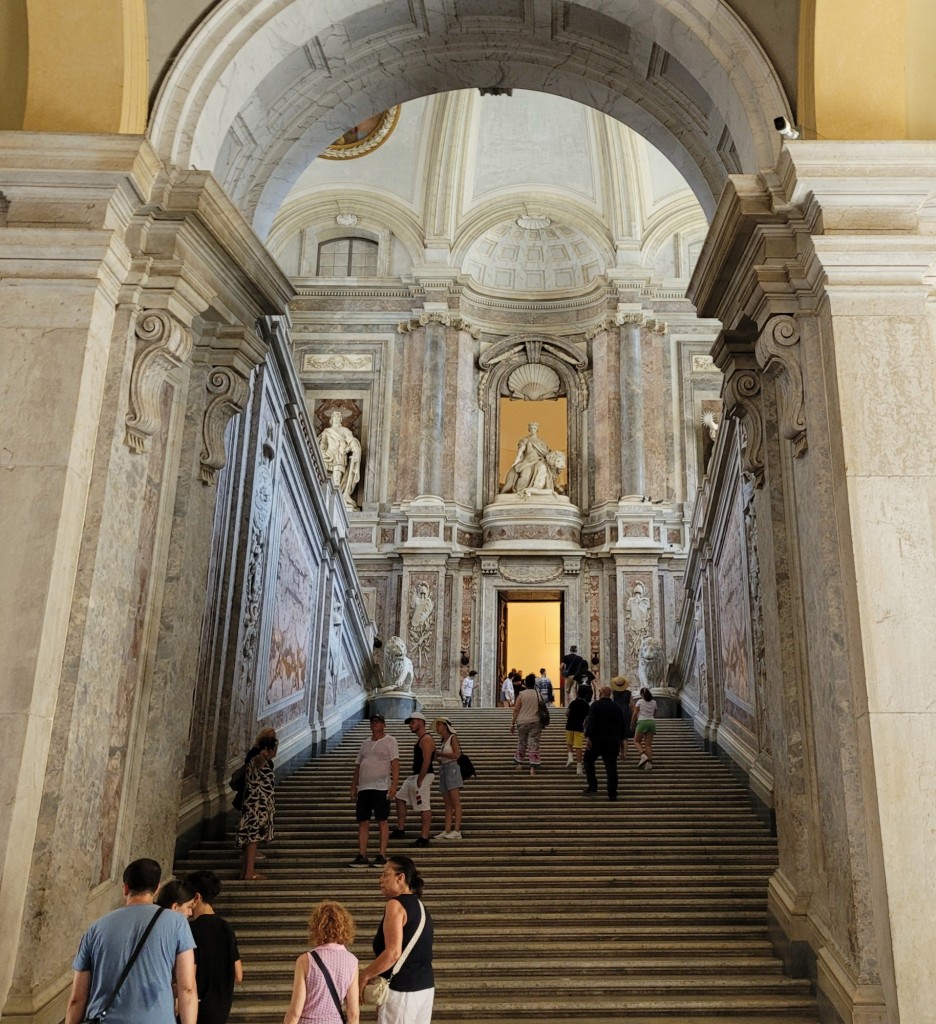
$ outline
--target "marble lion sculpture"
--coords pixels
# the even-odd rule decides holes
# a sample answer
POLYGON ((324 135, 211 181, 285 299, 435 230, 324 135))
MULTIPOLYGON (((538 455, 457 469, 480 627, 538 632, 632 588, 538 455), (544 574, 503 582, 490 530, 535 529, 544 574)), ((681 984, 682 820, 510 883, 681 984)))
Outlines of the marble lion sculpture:
POLYGON ((641 685, 651 688, 658 688, 664 686, 665 672, 665 655, 663 646, 660 640, 654 637, 646 636, 641 641, 639 651, 639 661, 638 674, 641 685))
POLYGON ((388 641, 386 647, 383 668, 384 685, 380 687, 382 691, 398 691, 411 692, 414 679, 414 669, 412 660, 407 656, 406 644, 400 636, 392 636, 388 641))

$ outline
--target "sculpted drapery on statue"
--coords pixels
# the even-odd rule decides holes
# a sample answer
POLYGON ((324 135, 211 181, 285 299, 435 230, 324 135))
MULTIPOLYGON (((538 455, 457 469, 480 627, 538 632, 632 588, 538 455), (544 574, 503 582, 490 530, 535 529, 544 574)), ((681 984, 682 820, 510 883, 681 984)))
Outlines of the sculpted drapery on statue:
POLYGON ((318 438, 319 446, 326 468, 335 487, 341 494, 345 504, 350 507, 356 507, 352 497, 353 492, 360 478, 361 444, 349 429, 343 425, 343 413, 339 410, 334 410, 330 417, 330 426, 324 429, 318 438))
POLYGON ((539 424, 531 421, 528 425, 529 433, 519 441, 516 458, 507 473, 501 493, 506 494, 513 493, 523 496, 534 494, 559 494, 556 483, 558 476, 565 467, 565 452, 551 450, 548 445, 538 434, 539 424))

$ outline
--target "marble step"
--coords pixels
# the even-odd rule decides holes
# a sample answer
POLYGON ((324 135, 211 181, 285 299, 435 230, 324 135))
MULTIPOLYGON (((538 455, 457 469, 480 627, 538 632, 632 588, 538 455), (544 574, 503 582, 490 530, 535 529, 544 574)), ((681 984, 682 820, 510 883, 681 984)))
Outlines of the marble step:
MULTIPOLYGON (((776 842, 753 814, 745 790, 726 768, 699 748, 684 722, 659 722, 652 774, 637 773, 634 760, 622 767, 618 803, 582 797, 583 778, 565 767, 564 733, 552 725, 543 736, 544 766, 538 776, 514 772, 507 710, 447 711, 482 775, 466 784, 464 838, 413 850, 414 827, 390 849, 414 855, 427 883, 425 900, 435 919, 436 1022, 473 1021, 485 1024, 594 1024, 626 1019, 638 1024, 817 1024, 816 1004, 807 982, 786 977, 767 939, 766 885, 777 864, 776 842)), ((382 910, 375 869, 350 869, 357 841, 349 790, 354 758, 369 729, 362 723, 335 749, 277 784, 277 836, 260 867, 269 880, 252 884, 233 880, 239 862, 231 838, 204 843, 177 864, 177 872, 210 865, 225 881, 219 909, 237 929, 246 981, 236 995, 231 1021, 237 1024, 279 1024, 288 1001, 294 957, 304 948, 307 910, 322 897, 341 899, 359 924, 355 952, 365 959, 382 910)), ((390 723, 406 762, 413 736, 397 723, 390 723)), ((434 809, 434 833, 442 825, 440 799, 434 809)), ((362 1021, 374 1020, 373 1010, 365 1010, 362 1021)))

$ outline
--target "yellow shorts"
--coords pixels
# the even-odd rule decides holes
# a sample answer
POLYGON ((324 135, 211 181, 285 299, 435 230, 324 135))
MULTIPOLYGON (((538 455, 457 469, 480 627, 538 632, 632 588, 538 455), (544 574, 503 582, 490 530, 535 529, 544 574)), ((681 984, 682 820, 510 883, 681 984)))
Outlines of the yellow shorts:
POLYGON ((580 731, 566 731, 566 746, 576 750, 584 748, 584 733, 580 731))

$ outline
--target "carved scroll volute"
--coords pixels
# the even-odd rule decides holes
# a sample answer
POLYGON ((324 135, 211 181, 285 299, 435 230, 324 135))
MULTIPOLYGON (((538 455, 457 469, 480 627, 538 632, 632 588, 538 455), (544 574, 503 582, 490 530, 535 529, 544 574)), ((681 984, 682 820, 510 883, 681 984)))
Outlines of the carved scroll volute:
POLYGON ((138 316, 134 326, 137 348, 130 380, 129 409, 126 420, 125 444, 135 453, 145 452, 152 437, 160 426, 160 393, 167 374, 187 360, 191 353, 193 344, 190 332, 170 314, 163 310, 144 310, 138 316))
POLYGON ((761 387, 759 373, 753 369, 736 369, 725 380, 722 396, 725 404, 725 415, 739 419, 744 431, 744 445, 742 455, 742 466, 745 473, 750 475, 756 487, 760 487, 763 482, 764 470, 763 426, 760 396, 761 387))
POLYGON ((756 358, 766 378, 775 380, 778 385, 779 428, 783 437, 791 442, 794 458, 801 457, 807 450, 807 426, 805 417, 803 380, 799 357, 800 330, 797 322, 792 316, 780 315, 769 320, 756 345, 756 358))
POLYGON ((202 439, 203 443, 200 458, 200 478, 203 484, 209 485, 215 482, 217 471, 224 466, 226 458, 224 436, 228 421, 243 409, 249 393, 248 381, 239 372, 229 367, 212 367, 207 376, 206 387, 210 396, 203 419, 202 439))

